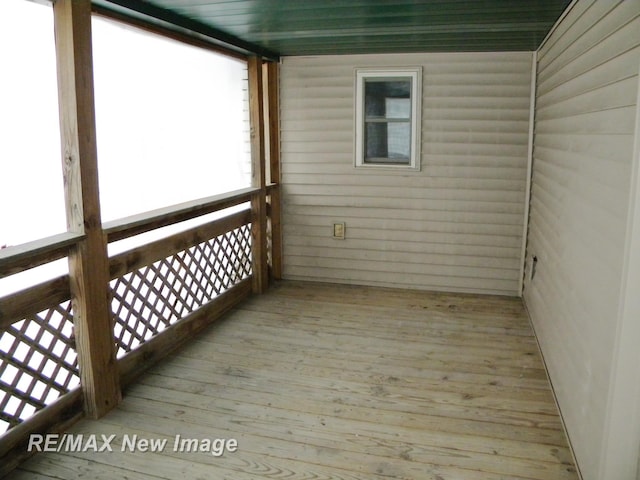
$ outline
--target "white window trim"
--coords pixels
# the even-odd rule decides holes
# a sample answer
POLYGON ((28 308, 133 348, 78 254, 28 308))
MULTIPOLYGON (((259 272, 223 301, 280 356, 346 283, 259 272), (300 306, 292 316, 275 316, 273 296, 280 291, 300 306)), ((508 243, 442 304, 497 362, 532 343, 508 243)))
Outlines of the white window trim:
POLYGON ((410 170, 419 171, 421 167, 421 156, 420 152, 421 142, 421 120, 422 112, 421 108, 422 88, 422 67, 411 67, 409 68, 357 68, 355 72, 355 168, 366 168, 400 170, 410 170), (364 163, 364 81, 369 78, 385 78, 394 79, 399 78, 411 80, 411 152, 409 164, 364 163))

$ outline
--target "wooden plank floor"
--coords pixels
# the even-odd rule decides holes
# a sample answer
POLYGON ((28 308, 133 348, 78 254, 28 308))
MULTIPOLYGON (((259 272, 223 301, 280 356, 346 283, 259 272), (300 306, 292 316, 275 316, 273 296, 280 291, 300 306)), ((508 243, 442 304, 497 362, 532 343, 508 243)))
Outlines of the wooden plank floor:
POLYGON ((41 453, 30 459, 13 475, 18 479, 82 478, 103 479, 330 479, 391 479, 482 480, 513 479, 564 480, 578 479, 526 314, 519 299, 290 282, 283 282, 261 297, 253 297, 176 354, 152 369, 126 392, 122 405, 99 421, 82 421, 70 433, 115 435, 110 452, 41 453), (172 449, 176 437, 203 439, 237 439, 238 451, 217 456, 209 452, 183 452, 172 449), (123 443, 137 434, 139 439, 167 441, 167 447, 158 452, 122 451, 123 443))

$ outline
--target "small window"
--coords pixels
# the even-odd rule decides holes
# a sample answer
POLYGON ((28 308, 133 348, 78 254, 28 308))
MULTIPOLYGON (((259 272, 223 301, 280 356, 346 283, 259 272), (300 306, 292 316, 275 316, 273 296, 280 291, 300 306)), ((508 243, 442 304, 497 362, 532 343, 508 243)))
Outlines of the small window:
POLYGON ((381 70, 356 69, 356 167, 381 167, 420 170, 420 164, 420 104, 421 68, 381 70))

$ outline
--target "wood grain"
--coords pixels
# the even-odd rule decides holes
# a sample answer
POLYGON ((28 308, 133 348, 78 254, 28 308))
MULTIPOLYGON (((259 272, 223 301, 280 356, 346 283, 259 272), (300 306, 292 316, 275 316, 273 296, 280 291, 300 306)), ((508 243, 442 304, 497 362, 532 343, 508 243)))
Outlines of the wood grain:
POLYGON ((2 278, 67 256, 70 248, 78 242, 84 239, 84 234, 76 232, 67 232, 37 240, 23 244, 0 249, 0 278, 2 278))
POLYGON ((266 185, 265 132, 263 69, 262 59, 254 56, 249 58, 248 63, 250 129, 251 151, 252 174, 251 178, 252 186, 260 190, 252 196, 251 202, 252 218, 252 257, 253 289, 254 293, 263 293, 268 286, 267 251, 267 245, 266 185))
POLYGON ((265 67, 267 109, 267 118, 269 150, 269 183, 274 187, 268 190, 270 210, 269 215, 271 242, 271 274, 274 280, 282 280, 282 227, 281 186, 280 144, 279 87, 279 65, 275 62, 267 62, 265 67))
POLYGON ((0 329, 4 329, 13 323, 22 319, 29 315, 34 314, 70 299, 70 292, 69 275, 64 275, 18 292, 0 298, 0 329))
POLYGON ((194 339, 202 329, 221 316, 238 303, 247 298, 251 290, 249 278, 238 284, 221 294, 211 302, 193 312, 177 323, 172 325, 162 332, 147 341, 118 361, 122 384, 126 385, 131 383, 144 371, 174 350, 178 349, 187 342, 194 339))
POLYGON ((250 187, 191 201, 165 207, 105 223, 104 230, 109 242, 113 242, 139 234, 201 216, 210 213, 241 204, 250 200, 256 189, 250 187))
POLYGON ((117 255, 110 259, 110 278, 113 279, 144 266, 149 265, 158 260, 163 259, 190 247, 223 234, 250 222, 250 211, 246 209, 210 223, 198 226, 190 229, 130 250, 117 255))
POLYGON ((69 231, 84 234, 85 238, 69 251, 69 274, 78 359, 86 414, 97 418, 117 405, 121 398, 116 365, 108 284, 109 278, 106 241, 102 231, 99 193, 93 83, 91 30, 91 2, 68 0, 61 0, 54 3, 54 16, 59 95, 61 141, 67 223, 69 231))
POLYGON ((65 478, 175 478, 186 475, 190 477, 247 479, 264 478, 316 479, 545 480, 574 480, 578 478, 522 302, 514 298, 459 295, 280 281, 265 295, 252 297, 128 387, 123 403, 98 422, 80 422, 71 432, 116 434, 115 445, 121 445, 124 435, 173 440, 176 434, 194 438, 236 438, 240 450, 217 458, 210 454, 175 452, 170 448, 161 453, 122 452, 119 448, 107 455, 90 452, 39 455, 21 466, 16 478, 28 478, 29 474, 65 478))
POLYGON ((50 432, 63 432, 78 421, 82 416, 82 391, 78 388, 71 391, 37 413, 24 422, 14 427, 3 434, 0 443, 0 479, 10 473, 26 458, 32 455, 27 450, 29 435, 33 433, 50 432))

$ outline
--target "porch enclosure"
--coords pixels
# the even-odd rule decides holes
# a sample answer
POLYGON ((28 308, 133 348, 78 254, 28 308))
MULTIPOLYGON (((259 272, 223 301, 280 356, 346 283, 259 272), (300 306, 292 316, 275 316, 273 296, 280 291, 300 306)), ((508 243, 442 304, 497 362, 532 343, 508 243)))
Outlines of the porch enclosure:
POLYGON ((252 187, 192 201, 103 224, 101 220, 96 155, 91 42, 91 3, 59 0, 54 5, 62 149, 68 232, 0 251, 0 279, 66 257, 69 261, 69 274, 0 298, 0 339, 7 348, 0 349, 0 380, 3 392, 0 402, 0 476, 13 469, 25 454, 29 433, 63 430, 83 415, 99 418, 121 401, 121 389, 150 364, 168 353, 248 295, 265 291, 270 277, 281 277, 279 156, 277 146, 277 65, 257 57, 248 57, 252 187), (107 244, 213 213, 212 220, 109 257, 107 244))
MULTIPOLYGON (((427 43, 400 21, 394 29, 352 24, 358 34, 336 38, 332 17, 341 13, 332 7, 324 26, 305 9, 296 25, 313 26, 319 38, 285 20, 288 8, 297 2, 276 2, 283 10, 279 25, 268 22, 273 16, 245 15, 234 28, 260 17, 259 28, 247 28, 231 56, 248 62, 252 165, 252 187, 105 224, 102 220, 97 187, 89 0, 56 0, 55 9, 64 172, 69 228, 64 234, 0 251, 0 278, 68 257, 70 274, 0 299, 0 336, 11 347, 0 352, 0 381, 9 395, 0 399, 0 473, 16 464, 29 433, 63 429, 81 415, 97 417, 121 402, 120 392, 141 370, 252 292, 264 292, 270 276, 291 281, 361 285, 522 297, 542 352, 553 391, 582 479, 637 478, 640 447, 639 311, 640 259, 640 0, 509 3, 509 7, 564 5, 541 23, 541 12, 517 13, 498 37, 512 48, 462 52, 472 38, 459 19, 434 29, 428 7, 418 18, 410 8, 399 16, 441 36, 427 43), (354 69, 422 68, 421 169, 390 174, 354 167, 354 69), (107 246, 119 240, 209 214, 218 215, 213 221, 109 258, 107 246), (541 37, 537 40, 522 28, 525 19, 532 18, 541 37), (332 223, 344 226, 342 239, 331 238, 332 223), (282 194, 285 260, 283 267, 280 210, 282 194), (442 50, 442 38, 458 41, 458 47, 442 50), (262 56, 244 55, 252 44, 262 56), (526 35, 531 46, 511 42, 526 35), (285 54, 279 69, 273 61, 285 54), (400 42, 395 51, 390 36, 400 42)), ((118 3, 145 5, 144 11, 120 13, 119 19, 136 23, 137 13, 154 19, 147 27, 177 36, 191 24, 186 11, 197 12, 210 33, 235 18, 210 1, 204 9, 194 1, 153 0, 171 8, 169 17, 158 17, 152 3, 93 0, 95 12, 118 3), (170 31, 157 26, 168 18, 178 21, 170 31)), ((490 37, 479 35, 474 47, 488 46, 499 18, 484 4, 476 19, 490 37)), ((273 9, 272 1, 246 0, 248 7, 273 9)), ((354 20, 373 18, 367 1, 354 20)), ((215 50, 222 48, 191 37, 191 42, 215 50)), ((255 301, 272 301, 266 294, 241 306, 245 310, 255 301)))

